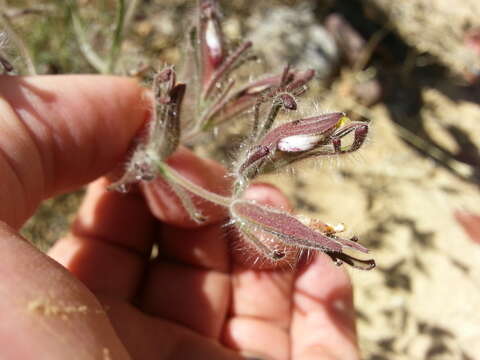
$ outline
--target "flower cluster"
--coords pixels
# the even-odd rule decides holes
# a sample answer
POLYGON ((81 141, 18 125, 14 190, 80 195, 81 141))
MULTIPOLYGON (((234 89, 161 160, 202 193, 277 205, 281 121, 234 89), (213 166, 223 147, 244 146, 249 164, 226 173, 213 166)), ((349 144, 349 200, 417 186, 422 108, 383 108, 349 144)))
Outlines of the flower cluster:
POLYGON ((153 76, 152 87, 155 103, 155 114, 126 167, 125 175, 111 187, 124 191, 129 183, 141 181, 147 182, 159 177, 169 184, 193 220, 200 223, 206 220, 191 199, 192 194, 227 208, 231 221, 243 238, 264 257, 274 262, 281 261, 292 251, 307 249, 325 252, 338 265, 345 263, 361 269, 372 269, 375 265, 374 260, 362 260, 347 254, 344 250, 368 253, 367 249, 359 244, 356 237, 345 239, 338 235, 343 229, 330 226, 319 221, 301 218, 286 212, 244 199, 244 193, 249 184, 258 176, 264 173, 281 169, 298 161, 319 156, 336 156, 359 150, 368 135, 368 123, 352 121, 342 112, 323 114, 277 124, 279 113, 294 113, 298 108, 298 99, 306 90, 306 86, 315 76, 314 70, 298 71, 286 66, 281 74, 256 79, 242 85, 236 85, 235 72, 245 63, 255 58, 251 53, 252 42, 247 41, 230 51, 222 31, 218 3, 213 0, 199 0, 197 21, 189 33, 188 51, 183 73, 189 84, 177 82, 177 73, 173 67, 167 67, 153 76), (234 179, 230 197, 221 196, 206 190, 190 182, 167 165, 164 160, 175 151, 180 143, 192 143, 201 133, 222 125, 248 112, 253 118, 250 131, 231 169, 234 179), (350 133, 353 140, 345 141, 350 133))

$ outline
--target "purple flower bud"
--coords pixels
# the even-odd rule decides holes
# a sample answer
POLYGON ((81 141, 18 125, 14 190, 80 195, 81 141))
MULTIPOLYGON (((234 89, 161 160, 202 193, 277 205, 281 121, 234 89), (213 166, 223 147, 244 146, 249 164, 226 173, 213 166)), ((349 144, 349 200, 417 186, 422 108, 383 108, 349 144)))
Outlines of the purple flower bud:
POLYGON ((315 75, 315 71, 312 69, 310 69, 303 72, 297 72, 290 83, 286 86, 286 91, 293 91, 300 88, 304 86, 310 81, 312 80, 315 75))
POLYGON ((280 93, 279 98, 285 108, 289 110, 296 110, 297 108, 297 104, 294 97, 292 95, 285 93, 286 94, 281 94, 280 93))
POLYGON ((202 71, 202 75, 204 82, 211 77, 212 73, 220 66, 224 58, 224 53, 223 36, 220 25, 219 18, 219 13, 216 2, 212 0, 201 0, 199 10, 199 20, 198 31, 200 46, 199 52, 200 51, 202 71))
MULTIPOLYGON (((281 102, 283 107, 288 110, 297 110, 297 104, 294 96, 299 96, 304 91, 306 83, 311 80, 315 72, 311 70, 301 72, 293 71, 287 66, 281 75, 267 77, 248 84, 224 98, 222 102, 216 103, 213 108, 207 112, 208 119, 203 119, 211 125, 217 125, 230 119, 242 113, 254 105, 258 107, 261 103, 265 103, 278 97, 281 102), (288 85, 291 94, 285 90, 288 85)), ((206 94, 213 90, 214 83, 219 79, 210 81, 207 87, 206 94)), ((249 47, 252 43, 248 42, 239 47, 240 53, 245 51, 245 47, 249 47)), ((230 57, 234 58, 239 55, 235 52, 230 57)), ((216 71, 220 74, 220 68, 216 71)), ((225 64, 229 61, 225 59, 225 64)))
POLYGON ((242 173, 253 164, 258 161, 262 159, 265 159, 269 154, 269 149, 266 147, 260 146, 256 148, 255 148, 249 155, 246 161, 241 165, 240 172, 242 173))
POLYGON ((221 103, 217 104, 209 113, 210 123, 217 125, 234 117, 251 108, 255 103, 258 96, 263 93, 275 87, 278 87, 280 83, 280 76, 273 76, 255 81, 241 88, 230 95, 221 103))
POLYGON ((223 46, 221 38, 221 33, 218 26, 217 22, 212 20, 213 19, 208 19, 207 21, 205 33, 205 40, 210 62, 212 63, 213 67, 217 67, 221 62, 223 58, 223 46))
POLYGON ((218 12, 214 3, 210 0, 203 0, 201 7, 201 18, 203 34, 202 35, 202 40, 204 40, 205 49, 207 54, 207 57, 214 69, 222 62, 224 50, 223 47, 223 37, 220 26, 218 12))
MULTIPOLYGON (((238 225, 240 230, 245 230, 250 236, 256 236, 256 240, 266 246, 262 241, 263 238, 262 233, 275 237, 275 239, 289 246, 293 246, 299 248, 319 250, 326 253, 338 263, 343 261, 350 265, 367 270, 372 269, 375 265, 374 260, 364 260, 358 259, 342 252, 346 248, 364 253, 368 253, 368 249, 354 241, 341 238, 331 233, 322 233, 309 227, 293 216, 285 212, 275 209, 260 205, 254 202, 246 200, 236 200, 231 204, 230 211, 232 218, 238 225)), ((272 254, 264 254, 266 255, 272 258, 272 254)))

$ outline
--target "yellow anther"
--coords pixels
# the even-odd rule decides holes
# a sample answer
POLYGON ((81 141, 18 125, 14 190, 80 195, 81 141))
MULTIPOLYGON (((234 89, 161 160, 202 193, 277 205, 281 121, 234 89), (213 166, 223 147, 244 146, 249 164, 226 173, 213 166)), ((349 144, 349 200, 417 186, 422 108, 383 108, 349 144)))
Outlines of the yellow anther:
POLYGON ((351 120, 349 117, 345 116, 344 116, 340 118, 337 123, 336 126, 338 128, 352 121, 351 120))

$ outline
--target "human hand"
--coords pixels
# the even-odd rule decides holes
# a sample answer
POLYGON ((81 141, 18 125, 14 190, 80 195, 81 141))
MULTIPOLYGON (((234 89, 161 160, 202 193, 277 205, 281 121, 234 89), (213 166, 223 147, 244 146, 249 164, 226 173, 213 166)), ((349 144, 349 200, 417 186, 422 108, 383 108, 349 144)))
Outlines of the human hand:
MULTIPOLYGON (((110 171, 122 160, 134 136, 148 116, 144 90, 132 80, 110 77, 82 76, 28 78, 0 77, 0 250, 2 254, 0 265, 0 356, 6 359, 241 359, 245 357, 264 359, 357 359, 351 286, 346 273, 321 254, 300 270, 247 268, 243 259, 249 255, 231 246, 223 228, 224 212, 209 203, 200 207, 208 217, 208 225, 194 227, 172 194, 160 182, 126 194, 105 191, 108 179, 102 177, 91 184, 69 235, 57 242, 50 252, 53 261, 21 238, 16 232, 44 198, 78 187, 110 171), (160 255, 155 259, 149 259, 153 244, 158 245, 160 255)), ((182 149, 172 156, 168 163, 191 180, 212 191, 225 192, 228 184, 222 167, 182 149)), ((248 190, 248 196, 275 206, 287 206, 287 202, 278 190, 266 185, 257 185, 248 190)))

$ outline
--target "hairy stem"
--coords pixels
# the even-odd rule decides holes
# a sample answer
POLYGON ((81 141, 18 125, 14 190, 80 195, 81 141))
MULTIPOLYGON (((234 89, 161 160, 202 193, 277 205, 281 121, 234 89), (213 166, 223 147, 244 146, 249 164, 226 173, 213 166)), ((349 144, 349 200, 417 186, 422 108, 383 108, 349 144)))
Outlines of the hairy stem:
POLYGON ((191 195, 181 186, 168 178, 163 179, 170 185, 173 191, 176 195, 189 215, 196 223, 200 224, 204 223, 207 219, 195 205, 192 200, 191 195))
POLYGON ((206 200, 221 206, 228 207, 230 206, 232 200, 228 198, 209 191, 193 183, 181 175, 175 170, 163 162, 158 162, 157 165, 160 173, 170 181, 184 188, 194 194, 206 200))

